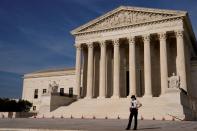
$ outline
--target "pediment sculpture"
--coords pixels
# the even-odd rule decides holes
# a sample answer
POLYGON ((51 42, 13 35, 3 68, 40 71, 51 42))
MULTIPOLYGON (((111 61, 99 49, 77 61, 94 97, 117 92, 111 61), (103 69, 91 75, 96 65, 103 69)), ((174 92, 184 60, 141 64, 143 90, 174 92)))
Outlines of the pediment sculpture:
POLYGON ((121 7, 108 13, 93 20, 88 23, 77 28, 72 31, 72 35, 73 34, 88 32, 100 30, 108 29, 125 26, 143 23, 160 20, 167 19, 174 17, 183 15, 186 12, 173 12, 166 10, 156 10, 158 9, 153 10, 149 10, 144 8, 126 7, 121 7))
POLYGON ((82 30, 81 31, 81 32, 86 31, 86 30, 91 31, 99 29, 111 28, 116 27, 130 25, 134 24, 141 23, 152 20, 156 20, 169 17, 169 16, 173 16, 171 15, 161 14, 141 12, 127 11, 120 11, 120 12, 108 17, 101 21, 89 27, 82 30))
POLYGON ((180 86, 180 77, 176 75, 174 74, 176 73, 172 73, 172 76, 168 78, 168 80, 169 86, 167 87, 172 88, 179 88, 180 86))

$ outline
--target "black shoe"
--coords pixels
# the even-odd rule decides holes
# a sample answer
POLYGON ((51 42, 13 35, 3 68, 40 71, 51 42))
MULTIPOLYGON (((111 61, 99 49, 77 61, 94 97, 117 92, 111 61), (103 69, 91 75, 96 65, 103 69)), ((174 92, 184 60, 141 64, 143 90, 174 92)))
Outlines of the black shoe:
POLYGON ((137 130, 135 127, 133 130, 137 130))
POLYGON ((127 130, 131 130, 128 128, 124 129, 127 130))

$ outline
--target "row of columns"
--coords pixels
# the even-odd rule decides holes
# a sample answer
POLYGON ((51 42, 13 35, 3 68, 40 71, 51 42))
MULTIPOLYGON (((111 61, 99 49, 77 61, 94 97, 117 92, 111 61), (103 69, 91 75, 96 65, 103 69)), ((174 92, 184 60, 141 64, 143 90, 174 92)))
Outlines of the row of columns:
MULTIPOLYGON (((144 96, 152 96, 151 63, 151 56, 150 39, 150 35, 145 35, 144 37, 143 35, 144 47, 144 66, 145 88, 145 92, 144 96)), ((161 95, 165 93, 165 91, 168 86, 168 73, 167 56, 166 33, 162 32, 163 33, 159 33, 160 47, 160 58, 161 80, 161 95)), ((186 84, 186 76, 185 57, 184 48, 183 31, 177 31, 176 33, 175 31, 177 42, 177 72, 180 77, 181 83, 181 88, 185 89, 187 85, 186 84)), ((129 45, 129 73, 130 77, 129 82, 130 84, 129 97, 132 95, 136 95, 136 68, 135 45, 135 38, 134 36, 132 37, 128 37, 129 45)), ((113 86, 114 84, 112 98, 119 98, 120 94, 119 88, 120 80, 119 76, 120 72, 120 60, 119 43, 119 39, 115 39, 114 41, 113 39, 114 51, 114 66, 113 70, 114 74, 113 79, 113 86)), ((99 86, 100 84, 99 91, 99 98, 105 98, 106 94, 106 45, 105 41, 101 41, 100 44, 101 49, 100 58, 100 73, 99 86)), ((88 59, 87 82, 87 91, 86 98, 92 98, 93 78, 93 43, 87 43, 88 47, 88 59)), ((80 45, 76 45, 76 80, 77 94, 80 95, 81 73, 81 49, 80 45)))

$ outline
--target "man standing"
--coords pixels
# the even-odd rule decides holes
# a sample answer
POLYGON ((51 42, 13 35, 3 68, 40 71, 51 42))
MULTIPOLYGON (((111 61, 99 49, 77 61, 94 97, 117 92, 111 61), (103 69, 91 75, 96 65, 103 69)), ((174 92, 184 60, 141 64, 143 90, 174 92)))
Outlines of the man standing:
POLYGON ((142 105, 138 100, 137 102, 135 95, 132 95, 131 98, 131 104, 130 111, 129 122, 127 127, 126 130, 129 130, 130 129, 133 117, 134 116, 135 121, 133 130, 137 130, 137 123, 138 111, 138 107, 139 109, 142 105))

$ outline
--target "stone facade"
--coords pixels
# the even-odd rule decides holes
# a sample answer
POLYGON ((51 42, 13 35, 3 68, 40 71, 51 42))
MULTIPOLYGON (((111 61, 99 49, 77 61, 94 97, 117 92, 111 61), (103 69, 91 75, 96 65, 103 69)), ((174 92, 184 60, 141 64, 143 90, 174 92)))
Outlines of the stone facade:
MULTIPOLYGON (((73 68, 66 68, 62 69, 50 70, 36 72, 27 74, 24 75, 23 88, 22 98, 28 100, 33 103, 33 106, 31 110, 37 111, 40 110, 40 106, 42 105, 46 105, 47 102, 49 106, 51 102, 50 100, 52 99, 49 97, 45 97, 47 96, 51 96, 51 91, 49 95, 48 92, 51 84, 53 84, 54 80, 58 85, 57 93, 59 93, 61 88, 65 89, 64 90, 64 93, 69 93, 69 88, 73 88, 73 92, 77 92, 76 91, 74 87, 75 79, 75 69, 73 68), (38 90, 38 94, 37 98, 34 97, 36 88, 38 90), (34 110, 33 108, 34 106, 34 110), (44 91, 45 90, 47 91, 44 91)), ((58 105, 57 103, 59 102, 56 102, 57 106, 58 105)))
POLYGON ((81 97, 94 98, 112 97, 113 98, 127 97, 133 94, 139 96, 159 96, 165 94, 168 89, 168 78, 174 72, 180 79, 180 88, 186 91, 190 88, 188 72, 190 72, 190 61, 191 57, 196 57, 196 48, 195 37, 191 28, 187 14, 187 12, 181 11, 175 11, 152 9, 122 6, 70 32, 75 36, 76 56, 76 86, 78 89, 82 86, 85 92, 81 97), (83 80, 82 82, 80 69, 87 70, 87 71, 83 73, 83 80), (107 76, 108 72, 112 76, 107 76), (81 58, 81 57, 83 57, 83 62, 81 58))
POLYGON ((156 116, 160 117, 175 116, 181 119, 196 119, 196 106, 197 91, 195 86, 196 66, 195 60, 197 53, 196 41, 187 12, 183 11, 178 11, 154 9, 134 7, 122 6, 105 14, 71 31, 75 38, 76 56, 76 61, 75 74, 66 75, 51 77, 42 77, 32 78, 35 74, 25 75, 24 84, 23 98, 31 101, 36 102, 28 92, 32 92, 33 87, 37 86, 40 90, 45 86, 37 84, 42 80, 46 80, 45 87, 49 84, 49 80, 53 81, 62 77, 59 82, 63 85, 68 82, 69 87, 74 87, 74 94, 79 98, 78 101, 69 106, 57 109, 53 114, 60 114, 64 112, 68 114, 75 114, 79 116, 85 113, 87 117, 95 114, 99 117, 111 114, 115 117, 119 114, 126 118, 127 114, 126 111, 129 106, 130 96, 135 95, 143 102, 142 113, 146 117, 156 116), (111 104, 114 108, 106 108, 111 104), (158 110, 153 111, 152 107, 158 110), (80 112, 76 111, 80 107, 80 112), (94 101, 97 105, 93 106, 94 101), (151 103, 152 100, 156 103, 151 103), (90 109, 86 108, 93 107, 90 109))

